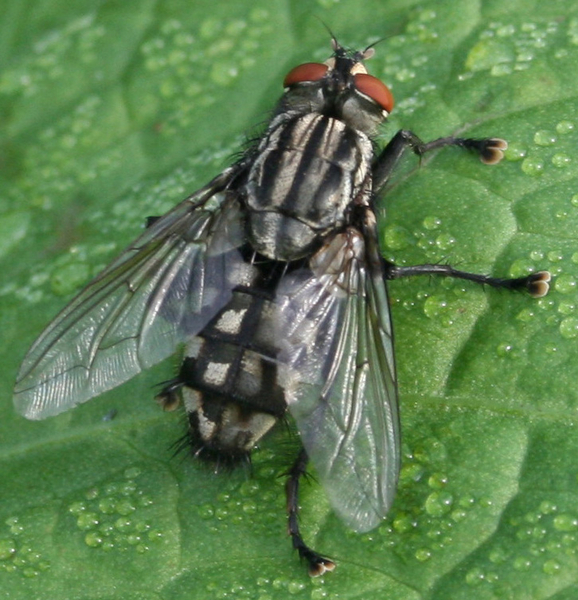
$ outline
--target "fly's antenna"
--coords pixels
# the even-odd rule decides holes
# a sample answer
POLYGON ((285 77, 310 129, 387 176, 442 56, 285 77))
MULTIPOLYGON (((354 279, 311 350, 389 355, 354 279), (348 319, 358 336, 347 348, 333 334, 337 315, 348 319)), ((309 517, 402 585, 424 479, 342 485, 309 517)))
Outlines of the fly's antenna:
POLYGON ((368 46, 362 51, 360 53, 362 60, 366 60, 374 56, 375 52, 375 48, 374 47, 378 44, 384 41, 389 37, 391 36, 386 36, 377 40, 368 46))
POLYGON ((335 35, 325 21, 316 15, 312 15, 321 23, 321 25, 325 28, 329 34, 331 38, 331 42, 332 48, 335 53, 339 50, 344 50, 343 45, 342 47, 335 35))

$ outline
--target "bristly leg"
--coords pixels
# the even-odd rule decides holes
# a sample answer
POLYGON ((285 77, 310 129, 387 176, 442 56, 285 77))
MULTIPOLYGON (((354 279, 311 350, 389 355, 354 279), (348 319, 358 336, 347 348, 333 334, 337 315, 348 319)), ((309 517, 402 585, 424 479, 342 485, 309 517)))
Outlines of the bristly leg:
POLYGON ((333 561, 319 554, 308 546, 304 541, 300 532, 298 514, 299 508, 298 503, 299 483, 300 477, 305 474, 308 457, 305 450, 302 448, 296 460, 288 473, 289 477, 286 486, 288 521, 288 532, 292 539, 293 546, 298 552, 301 559, 305 559, 308 563, 309 567, 309 575, 313 577, 321 575, 328 571, 333 571, 336 565, 333 561))
POLYGON ((420 157, 431 151, 445 147, 452 146, 465 149, 477 154, 482 162, 489 165, 493 165, 500 162, 507 147, 507 142, 500 138, 457 138, 452 136, 441 138, 428 142, 423 142, 414 132, 407 130, 400 130, 385 147, 377 158, 373 171, 374 190, 378 196, 389 180, 397 165, 407 150, 411 150, 415 154, 420 157))
POLYGON ((539 298, 544 296, 548 293, 551 276, 548 271, 540 271, 523 277, 515 278, 499 278, 457 270, 449 265, 441 264, 427 264, 404 267, 395 266, 387 263, 385 269, 387 279, 399 279, 397 278, 419 275, 439 275, 452 277, 467 280, 497 288, 502 288, 514 290, 526 290, 532 297, 539 298))

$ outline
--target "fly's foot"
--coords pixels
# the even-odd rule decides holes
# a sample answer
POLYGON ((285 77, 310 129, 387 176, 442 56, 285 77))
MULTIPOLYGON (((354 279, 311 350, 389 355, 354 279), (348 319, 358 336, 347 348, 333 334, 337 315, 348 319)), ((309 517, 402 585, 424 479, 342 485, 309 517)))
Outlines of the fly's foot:
POLYGON ((317 577, 334 570, 336 566, 335 562, 319 554, 303 544, 303 547, 299 547, 298 549, 300 557, 308 562, 309 567, 308 572, 311 577, 317 577))
POLYGON ((526 290, 533 298, 540 298, 546 295, 549 290, 549 283, 551 280, 551 274, 547 271, 539 271, 523 277, 508 279, 502 279, 496 280, 501 284, 496 287, 503 287, 516 290, 526 290))
POLYGON ((502 159, 504 155, 504 151, 508 148, 508 144, 504 139, 498 138, 485 138, 483 139, 468 139, 464 140, 464 145, 465 147, 478 153, 480 159, 484 164, 493 165, 499 163, 502 159))
POLYGON ((525 286, 532 297, 539 298, 545 296, 549 290, 549 283, 551 280, 551 274, 547 271, 540 271, 523 278, 526 282, 525 286))

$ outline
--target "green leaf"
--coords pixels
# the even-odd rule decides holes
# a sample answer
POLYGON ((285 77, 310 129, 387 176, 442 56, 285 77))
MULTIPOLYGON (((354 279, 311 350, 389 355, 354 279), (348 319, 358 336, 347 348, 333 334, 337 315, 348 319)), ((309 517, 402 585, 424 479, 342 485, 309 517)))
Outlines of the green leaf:
POLYGON ((5 0, 0 10, 0 313, 2 384, 0 412, 0 590, 11 599, 285 598, 492 599, 546 598, 569 600, 578 596, 578 436, 575 430, 578 320, 576 290, 578 83, 578 8, 569 0, 539 4, 530 0, 476 2, 379 0, 307 3, 303 0, 234 3, 180 0, 127 2, 37 0, 32 7, 18 0, 5 0), (194 461, 174 459, 169 446, 183 433, 182 415, 162 413, 152 400, 154 384, 170 378, 176 365, 170 360, 78 409, 44 422, 27 422, 14 412, 10 399, 13 379, 27 347, 73 293, 140 232, 145 216, 161 214, 229 164, 254 126, 263 122, 280 93, 283 74, 299 62, 326 59, 330 51, 328 34, 316 16, 326 23, 345 45, 362 48, 382 37, 367 68, 390 85, 398 102, 381 143, 403 126, 426 140, 450 134, 503 137, 511 143, 504 162, 492 168, 453 148, 422 160, 408 159, 384 202, 382 229, 385 257, 405 265, 446 261, 468 270, 508 277, 548 268, 555 276, 552 293, 540 300, 451 280, 418 278, 390 283, 399 373, 404 459, 397 499, 390 515, 377 530, 361 536, 346 530, 330 510, 322 490, 314 481, 302 485, 302 524, 307 541, 337 560, 338 570, 320 580, 310 580, 291 549, 285 531, 283 476, 298 444, 282 427, 253 454, 253 473, 214 474, 194 461))

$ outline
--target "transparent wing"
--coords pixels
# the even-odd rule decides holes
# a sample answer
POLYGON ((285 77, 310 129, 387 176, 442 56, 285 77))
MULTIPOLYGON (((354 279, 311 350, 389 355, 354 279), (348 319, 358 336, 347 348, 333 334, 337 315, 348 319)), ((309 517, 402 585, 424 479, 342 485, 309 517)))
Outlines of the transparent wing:
POLYGON ((400 449, 397 397, 391 327, 385 286, 378 256, 367 250, 363 237, 356 229, 352 228, 336 236, 311 260, 310 269, 303 269, 287 276, 281 283, 279 289, 281 383, 285 387, 289 409, 296 421, 303 443, 335 511, 348 526, 359 532, 371 530, 385 516, 393 501, 399 469, 400 449))
POLYGON ((237 248, 242 244, 242 231, 238 203, 232 193, 223 190, 234 173, 232 167, 204 188, 178 205, 150 227, 110 265, 73 299, 45 330, 27 353, 19 372, 15 388, 14 402, 18 411, 29 419, 40 419, 60 413, 122 383, 146 368, 174 353, 179 343, 199 331, 230 298, 232 288, 246 267, 237 248))

